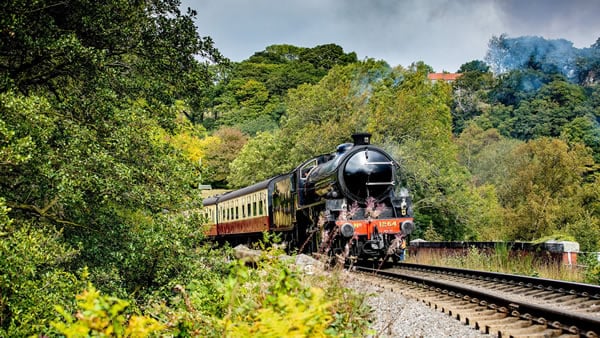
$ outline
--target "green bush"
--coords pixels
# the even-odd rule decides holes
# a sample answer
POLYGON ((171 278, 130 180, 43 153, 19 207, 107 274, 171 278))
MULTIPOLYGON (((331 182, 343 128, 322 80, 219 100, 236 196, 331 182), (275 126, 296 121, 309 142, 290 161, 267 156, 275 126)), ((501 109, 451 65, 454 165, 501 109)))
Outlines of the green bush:
POLYGON ((369 330, 370 308, 365 305, 364 297, 342 287, 337 274, 304 276, 290 259, 279 250, 263 246, 264 252, 254 268, 250 268, 240 261, 231 265, 229 275, 224 278, 206 278, 194 281, 185 287, 178 285, 173 289, 176 294, 162 301, 158 297, 148 311, 151 317, 157 318, 166 325, 169 334, 179 337, 318 337, 360 336, 369 330))
POLYGON ((584 274, 585 282, 591 284, 600 285, 600 262, 598 261, 598 257, 596 252, 591 252, 587 253, 583 253, 579 255, 579 263, 585 266, 585 270, 584 274))
POLYGON ((55 316, 53 305, 58 304, 67 308, 71 308, 73 304, 69 301, 81 286, 78 277, 62 268, 76 255, 76 250, 60 243, 61 233, 55 230, 51 225, 40 222, 18 222, 11 219, 7 216, 9 209, 4 205, 4 200, 0 197, 0 337, 14 337, 27 336, 37 332, 46 332, 49 328, 49 323, 55 316))
POLYGON ((284 264, 273 261, 268 265, 263 265, 259 270, 250 270, 241 264, 236 267, 235 272, 227 280, 224 286, 224 300, 228 310, 222 320, 226 336, 240 337, 247 336, 276 337, 293 336, 304 337, 308 336, 319 337, 324 337, 326 329, 333 320, 331 313, 332 303, 324 294, 323 290, 301 285, 298 274, 284 264))
POLYGON ((136 315, 128 315, 127 310, 130 303, 115 297, 103 296, 90 283, 85 291, 77 296, 77 306, 78 310, 74 316, 59 305, 55 307, 57 312, 61 314, 64 320, 52 322, 52 326, 68 338, 75 337, 145 337, 161 331, 166 327, 156 320, 149 317, 136 315))

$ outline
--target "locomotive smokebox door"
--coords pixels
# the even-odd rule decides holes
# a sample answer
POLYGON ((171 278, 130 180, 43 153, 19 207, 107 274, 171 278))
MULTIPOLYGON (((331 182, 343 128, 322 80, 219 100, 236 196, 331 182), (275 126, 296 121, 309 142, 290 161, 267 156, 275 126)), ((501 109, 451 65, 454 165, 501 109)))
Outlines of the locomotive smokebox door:
POLYGON ((370 143, 371 134, 369 133, 357 133, 352 135, 353 141, 355 145, 369 145, 370 143))

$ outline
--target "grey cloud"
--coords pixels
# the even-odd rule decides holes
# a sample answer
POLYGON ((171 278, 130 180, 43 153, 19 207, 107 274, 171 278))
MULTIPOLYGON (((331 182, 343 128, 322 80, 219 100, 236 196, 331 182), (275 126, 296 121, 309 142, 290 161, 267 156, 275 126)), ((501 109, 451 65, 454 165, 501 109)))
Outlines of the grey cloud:
POLYGON ((508 31, 512 31, 511 36, 526 35, 533 35, 551 39, 564 38, 574 43, 576 48, 589 47, 600 35, 600 0, 572 0, 568 1, 558 0, 531 0, 527 1, 513 0, 495 0, 499 12, 508 31))
POLYGON ((573 42, 576 47, 587 47, 596 41, 600 32, 600 20, 594 18, 600 11, 600 1, 574 0, 569 1, 541 0, 370 0, 209 0, 193 1, 183 1, 183 7, 192 7, 198 11, 198 26, 201 35, 212 36, 217 48, 226 56, 236 61, 244 60, 269 45, 285 43, 305 47, 312 47, 320 44, 335 43, 343 47, 346 52, 355 51, 360 59, 367 57, 386 60, 392 66, 400 65, 407 66, 416 61, 423 61, 438 71, 456 71, 462 63, 484 58, 489 40, 492 36, 506 33, 510 36, 533 35, 548 38, 564 38, 573 42))

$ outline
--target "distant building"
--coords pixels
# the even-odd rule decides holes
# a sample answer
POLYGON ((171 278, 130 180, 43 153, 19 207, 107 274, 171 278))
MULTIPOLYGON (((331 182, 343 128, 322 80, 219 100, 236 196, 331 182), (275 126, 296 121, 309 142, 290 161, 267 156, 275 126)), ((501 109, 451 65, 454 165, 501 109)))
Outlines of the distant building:
POLYGON ((459 78, 463 74, 461 73, 429 73, 427 78, 433 82, 440 81, 444 81, 448 83, 452 82, 459 78))

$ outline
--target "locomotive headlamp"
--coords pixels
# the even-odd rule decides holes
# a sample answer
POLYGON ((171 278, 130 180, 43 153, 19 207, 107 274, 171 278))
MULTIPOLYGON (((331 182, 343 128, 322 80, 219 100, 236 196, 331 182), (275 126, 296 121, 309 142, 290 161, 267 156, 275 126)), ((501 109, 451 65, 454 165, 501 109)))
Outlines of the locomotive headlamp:
POLYGON ((404 221, 403 223, 402 221, 401 227, 403 234, 407 235, 411 233, 414 229, 414 223, 411 221, 404 221))
POLYGON ((354 227, 352 224, 348 223, 343 223, 345 224, 341 225, 340 230, 341 233, 344 237, 349 238, 353 236, 354 234, 354 227))

